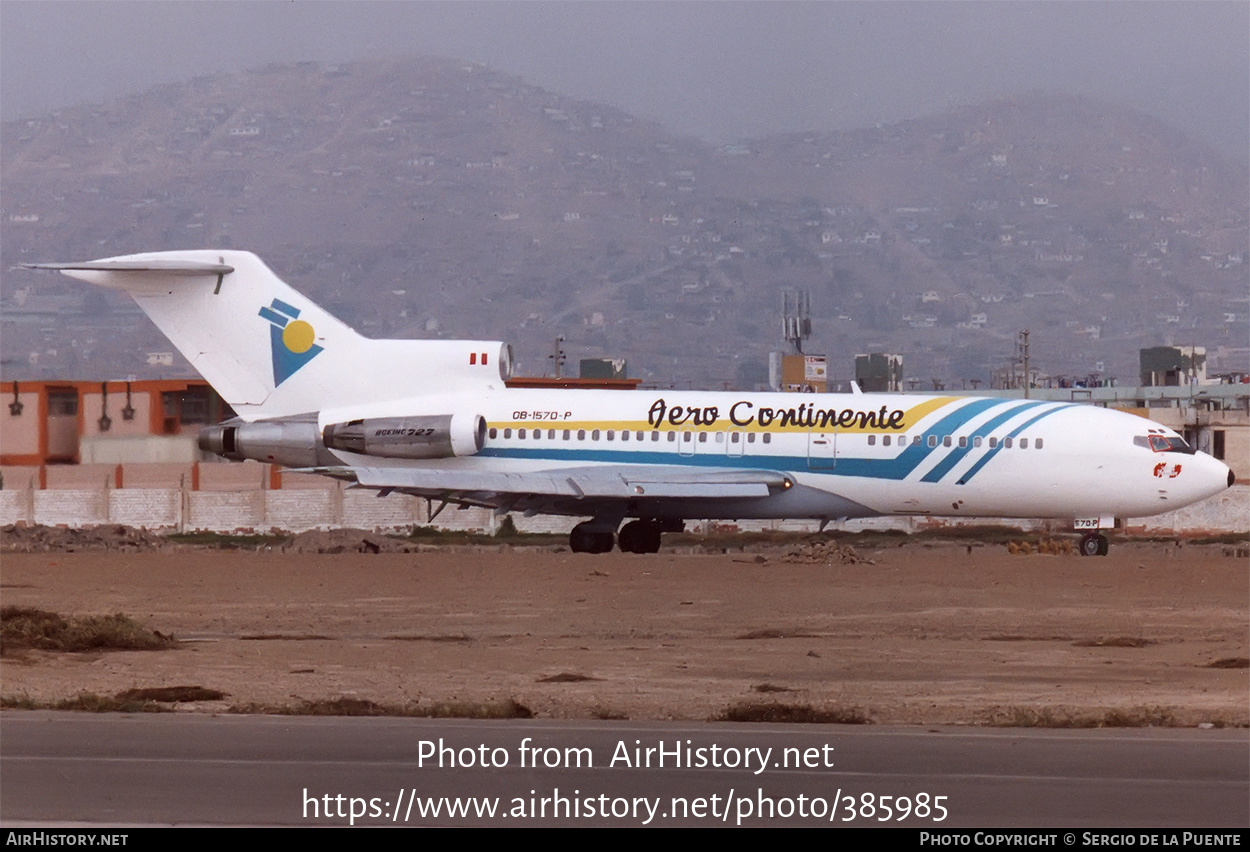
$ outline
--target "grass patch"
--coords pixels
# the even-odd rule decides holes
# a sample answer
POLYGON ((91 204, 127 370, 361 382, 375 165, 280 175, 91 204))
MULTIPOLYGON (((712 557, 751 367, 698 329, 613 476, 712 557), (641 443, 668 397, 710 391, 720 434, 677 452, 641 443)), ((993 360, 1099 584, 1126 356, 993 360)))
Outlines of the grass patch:
POLYGON ((743 722, 791 723, 836 724, 872 724, 871 718, 858 708, 818 708, 807 705, 784 704, 755 702, 742 702, 728 708, 710 721, 743 722))
POLYGON ((1072 643, 1074 647, 1104 647, 1127 648, 1139 648, 1155 644, 1154 641, 1139 637, 1108 637, 1095 640, 1079 640, 1072 643))
POLYGON ((1190 543, 1198 545, 1250 545, 1250 533, 1226 533, 1221 535, 1208 536, 1191 539, 1187 539, 1185 543, 1190 543))
POLYGON ((165 538, 174 543, 227 550, 256 549, 267 546, 279 546, 290 537, 283 533, 259 534, 225 533, 204 531, 198 532, 176 533, 168 534, 165 538))
POLYGON ((1129 710, 1109 710, 1101 714, 1080 714, 1061 709, 1008 707, 994 710, 989 714, 986 724, 994 727, 1049 728, 1075 729, 1111 728, 1174 727, 1178 725, 1173 712, 1164 707, 1141 708, 1129 710))
POLYGON ((1210 663, 1205 667, 1221 669, 1246 669, 1250 668, 1250 658, 1239 657, 1233 658, 1221 658, 1210 663))
POLYGON ((495 535, 457 530, 445 530, 430 526, 414 525, 407 534, 408 539, 439 545, 474 545, 497 544, 501 542, 510 542, 530 545, 567 544, 567 535, 548 533, 527 533, 518 531, 509 516, 505 516, 505 521, 500 523, 495 535))
POLYGON ((178 643, 176 639, 147 629, 122 613, 68 619, 55 613, 27 607, 5 607, 0 610, 0 655, 26 649, 72 652, 99 650, 160 650, 175 647, 178 643))
POLYGON ((242 641, 334 641, 333 637, 319 634, 279 634, 275 633, 271 634, 248 634, 238 637, 242 641))
POLYGON ((792 689, 782 686, 769 683, 761 683, 753 686, 751 691, 758 693, 773 693, 792 692, 792 689))
POLYGON ((815 634, 797 630, 762 629, 745 633, 735 637, 735 639, 746 640, 796 638, 820 638, 815 634))
POLYGON ((302 716, 373 716, 427 718, 530 719, 535 715, 530 709, 512 699, 499 702, 450 702, 427 705, 412 703, 404 705, 382 704, 365 699, 341 697, 340 698, 301 702, 295 705, 265 705, 254 703, 231 706, 226 712, 238 714, 256 714, 302 716))
POLYGON ((597 681, 601 679, 577 673, 565 672, 540 678, 535 682, 542 683, 572 683, 592 681, 597 681))
POLYGON ((26 696, 6 696, 0 699, 0 708, 9 709, 72 711, 100 713, 109 712, 135 713, 146 712, 173 712, 171 708, 157 701, 113 696, 103 696, 88 692, 82 692, 72 698, 53 701, 37 701, 26 696))
POLYGON ((221 700, 227 697, 227 693, 202 687, 197 685, 187 686, 141 688, 129 689, 117 694, 118 700, 152 701, 168 703, 177 703, 221 700))

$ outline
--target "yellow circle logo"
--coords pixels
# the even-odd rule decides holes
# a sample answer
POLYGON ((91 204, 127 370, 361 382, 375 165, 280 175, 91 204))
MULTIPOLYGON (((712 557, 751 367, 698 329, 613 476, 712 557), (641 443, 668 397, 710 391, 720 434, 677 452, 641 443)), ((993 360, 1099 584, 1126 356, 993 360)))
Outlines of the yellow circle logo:
POLYGON ((313 346, 315 339, 315 333, 313 327, 307 322, 300 320, 294 320, 286 325, 282 333, 282 339, 286 348, 295 354, 301 354, 307 351, 313 346))

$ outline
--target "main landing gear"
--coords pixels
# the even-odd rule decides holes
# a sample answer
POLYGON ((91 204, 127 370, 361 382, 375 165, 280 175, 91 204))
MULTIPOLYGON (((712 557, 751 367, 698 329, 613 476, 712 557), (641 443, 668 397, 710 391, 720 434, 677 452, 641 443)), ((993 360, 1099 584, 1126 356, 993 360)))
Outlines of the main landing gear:
POLYGON ((661 542, 661 525, 655 521, 636 520, 628 523, 621 529, 618 535, 618 542, 622 552, 642 554, 659 552, 661 542))
POLYGON ((577 524, 570 533, 570 549, 576 553, 606 553, 613 549, 614 544, 618 544, 622 552, 644 554, 659 552, 662 531, 681 531, 680 522, 663 522, 653 519, 641 519, 628 522, 614 536, 614 527, 590 521, 577 524))
POLYGON ((1109 549, 1108 539, 1099 532, 1090 532, 1083 537, 1080 543, 1079 550, 1082 556, 1106 556, 1109 549))
POLYGON ((596 554, 610 552, 614 545, 614 534, 611 528, 597 527, 591 522, 584 522, 576 525, 571 531, 569 540, 571 551, 575 553, 592 553, 596 554))

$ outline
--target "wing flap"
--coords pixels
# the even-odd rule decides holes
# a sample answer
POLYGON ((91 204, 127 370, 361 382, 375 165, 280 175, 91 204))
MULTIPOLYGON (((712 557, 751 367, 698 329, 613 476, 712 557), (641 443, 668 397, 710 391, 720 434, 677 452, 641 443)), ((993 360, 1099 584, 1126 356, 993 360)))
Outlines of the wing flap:
POLYGON ((516 473, 466 469, 375 467, 308 468, 300 472, 320 473, 350 480, 368 488, 467 494, 515 494, 583 499, 684 498, 719 499, 766 497, 774 491, 790 487, 792 481, 783 474, 773 471, 706 470, 696 471, 680 468, 648 468, 596 467, 516 473))

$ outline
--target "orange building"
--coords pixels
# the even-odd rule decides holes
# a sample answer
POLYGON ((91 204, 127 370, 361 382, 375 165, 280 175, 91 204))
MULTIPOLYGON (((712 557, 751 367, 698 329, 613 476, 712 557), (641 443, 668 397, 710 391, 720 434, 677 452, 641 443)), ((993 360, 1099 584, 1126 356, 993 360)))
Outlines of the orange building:
POLYGON ((195 434, 205 426, 234 416, 229 407, 204 380, 142 380, 97 382, 79 381, 33 381, 4 383, 4 404, 0 405, 0 465, 76 464, 81 461, 80 445, 85 438, 135 438, 195 434))

